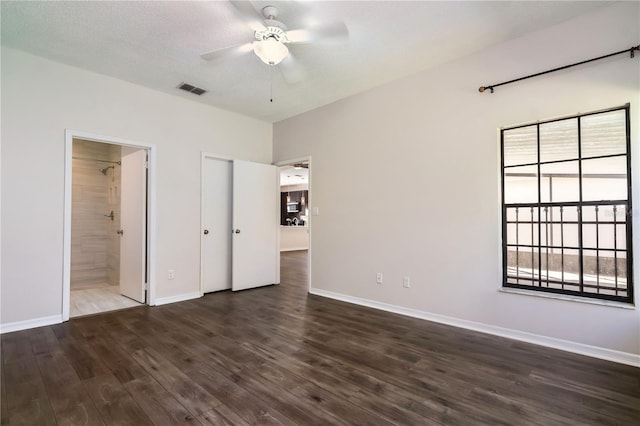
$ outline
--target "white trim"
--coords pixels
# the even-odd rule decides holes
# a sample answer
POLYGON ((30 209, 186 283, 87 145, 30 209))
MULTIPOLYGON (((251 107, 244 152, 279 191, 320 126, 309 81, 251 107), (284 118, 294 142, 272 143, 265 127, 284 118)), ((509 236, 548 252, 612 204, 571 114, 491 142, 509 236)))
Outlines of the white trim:
MULTIPOLYGON (((313 215, 310 213, 307 219, 308 247, 299 249, 300 250, 308 250, 308 264, 307 291, 311 294, 312 284, 312 229, 313 215)), ((309 166, 308 171, 308 198, 313 200, 312 183, 312 157, 310 156, 303 157, 275 162, 274 165, 279 167, 303 162, 307 161, 309 166)), ((278 282, 280 277, 280 256, 278 252, 278 282)), ((280 181, 280 173, 278 173, 278 191, 279 193, 280 181)), ((279 250, 282 251, 291 251, 297 249, 290 249, 288 250, 279 250)), ((279 236, 278 232, 278 245, 280 245, 279 236)), ((311 213, 312 210, 311 206, 308 206, 311 213)))
POLYGON ((281 281, 281 254, 280 256, 281 248, 281 217, 282 213, 281 198, 281 175, 280 168, 276 165, 276 193, 278 198, 277 209, 277 221, 278 228, 276 238, 277 249, 276 252, 276 281, 279 285, 281 281))
POLYGON ((55 315, 51 316, 33 319, 21 321, 14 322, 0 325, 0 334, 8 333, 18 331, 30 329, 45 326, 62 323, 63 320, 61 315, 55 315))
POLYGON ((62 321, 68 321, 70 316, 70 280, 71 275, 70 271, 71 267, 71 227, 72 217, 71 213, 72 203, 72 160, 74 132, 67 129, 65 132, 65 159, 64 202, 63 229, 63 275, 62 304, 61 311, 62 321))
POLYGON ((307 246, 301 246, 299 247, 292 247, 284 249, 280 249, 280 252, 299 251, 307 250, 310 248, 307 246))
POLYGON ((547 292, 506 287, 502 287, 498 290, 503 293, 508 293, 529 296, 560 300, 604 306, 626 309, 635 310, 636 306, 629 303, 600 299, 591 298, 547 292))
POLYGON ((311 289, 310 293, 316 295, 385 311, 471 330, 530 343, 605 360, 611 361, 636 367, 640 367, 640 354, 628 353, 545 336, 474 322, 402 307, 319 289, 311 289))
POLYGON ((160 298, 156 298, 155 302, 155 306, 158 306, 173 303, 185 301, 195 299, 202 297, 201 292, 190 292, 192 293, 187 293, 174 296, 164 297, 160 298))
MULTIPOLYGON (((279 167, 283 166, 292 165, 299 163, 302 163, 306 161, 310 161, 311 160, 311 156, 303 156, 305 157, 300 157, 292 159, 284 160, 277 162, 276 162, 272 164, 279 167)), ((309 165, 309 171, 311 166, 312 165, 309 165)))
POLYGON ((148 179, 148 193, 147 197, 148 209, 147 215, 148 225, 148 254, 149 258, 148 269, 147 298, 147 304, 154 307, 156 299, 156 216, 157 206, 156 202, 157 170, 156 166, 157 162, 157 151, 154 143, 148 149, 148 163, 147 167, 148 179))
POLYGON ((148 153, 148 195, 147 199, 148 207, 147 215, 148 225, 148 263, 147 304, 151 306, 156 304, 156 188, 157 183, 156 166, 156 145, 114 137, 101 135, 80 131, 65 129, 65 166, 64 199, 63 240, 63 266, 62 311, 61 316, 63 321, 68 321, 70 316, 70 275, 71 253, 71 219, 72 197, 72 164, 73 138, 103 143, 146 149, 148 153))

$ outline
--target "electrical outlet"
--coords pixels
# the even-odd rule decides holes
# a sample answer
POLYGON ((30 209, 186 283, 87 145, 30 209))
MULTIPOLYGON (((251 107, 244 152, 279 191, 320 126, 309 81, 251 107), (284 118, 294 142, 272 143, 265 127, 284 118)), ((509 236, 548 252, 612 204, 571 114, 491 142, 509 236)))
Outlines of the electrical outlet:
POLYGON ((410 288, 410 277, 408 276, 404 276, 403 279, 403 287, 406 288, 410 288))
POLYGON ((376 274, 376 283, 378 284, 382 284, 383 282, 383 274, 379 272, 379 273, 376 274))
POLYGON ((172 270, 168 270, 168 278, 169 280, 173 280, 175 277, 175 270, 171 269, 172 270))

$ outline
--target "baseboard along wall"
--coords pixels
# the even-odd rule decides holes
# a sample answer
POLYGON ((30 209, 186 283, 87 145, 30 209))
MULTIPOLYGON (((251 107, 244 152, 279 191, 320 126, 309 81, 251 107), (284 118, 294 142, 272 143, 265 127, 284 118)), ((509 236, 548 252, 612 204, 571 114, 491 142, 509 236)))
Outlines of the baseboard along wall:
POLYGON ((398 314, 466 329, 548 347, 574 353, 637 367, 640 367, 640 355, 559 339, 549 337, 475 322, 426 312, 356 297, 315 288, 311 288, 309 292, 315 295, 398 314))
POLYGON ((56 315, 21 321, 13 322, 4 324, 0 324, 0 334, 3 334, 18 331, 34 328, 51 325, 55 324, 62 323, 62 314, 56 315))

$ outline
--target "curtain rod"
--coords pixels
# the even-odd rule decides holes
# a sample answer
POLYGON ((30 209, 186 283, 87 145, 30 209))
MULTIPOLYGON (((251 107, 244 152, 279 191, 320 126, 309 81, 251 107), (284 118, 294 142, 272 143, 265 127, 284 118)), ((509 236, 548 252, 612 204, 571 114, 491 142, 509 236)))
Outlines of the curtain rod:
POLYGON ((489 90, 492 94, 496 87, 512 83, 538 76, 557 71, 599 60, 618 55, 624 53, 630 53, 630 58, 634 58, 635 54, 633 53, 637 50, 640 51, 640 45, 613 53, 564 66, 533 74, 508 81, 492 85, 482 86, 479 88, 479 92, 483 92, 489 90))

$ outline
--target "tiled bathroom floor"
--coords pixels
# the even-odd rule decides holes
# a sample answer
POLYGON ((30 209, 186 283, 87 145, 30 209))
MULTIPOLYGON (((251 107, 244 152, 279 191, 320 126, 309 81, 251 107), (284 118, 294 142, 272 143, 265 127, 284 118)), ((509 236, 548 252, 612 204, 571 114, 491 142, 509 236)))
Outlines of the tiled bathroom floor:
POLYGON ((118 286, 110 286, 107 285, 99 287, 76 290, 71 290, 70 305, 70 317, 75 317, 136 306, 140 306, 141 304, 120 294, 118 286))

